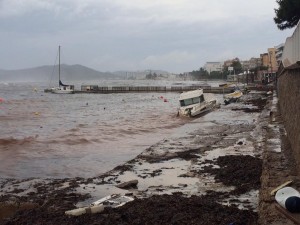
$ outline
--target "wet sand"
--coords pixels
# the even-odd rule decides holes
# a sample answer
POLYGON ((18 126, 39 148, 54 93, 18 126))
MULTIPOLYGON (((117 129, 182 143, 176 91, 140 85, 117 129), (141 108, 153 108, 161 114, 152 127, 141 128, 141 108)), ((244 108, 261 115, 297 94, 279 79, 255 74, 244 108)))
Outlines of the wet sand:
POLYGON ((244 96, 240 102, 227 105, 194 120, 190 123, 182 127, 182 131, 150 147, 135 158, 98 177, 88 178, 58 179, 29 179, 25 180, 5 179, 1 180, 0 198, 1 202, 0 211, 1 224, 148 224, 262 224, 265 210, 261 208, 264 200, 260 200, 261 177, 263 170, 266 143, 274 149, 281 147, 280 135, 275 134, 269 139, 270 113, 272 102, 272 96, 268 96, 263 92, 253 92, 244 96), (79 207, 87 206, 94 201, 107 195, 118 193, 132 196, 136 199, 117 209, 107 208, 100 214, 88 214, 77 217, 69 217, 64 214, 65 211, 79 207), (116 185, 131 180, 138 180, 137 187, 126 189, 117 188, 116 185))

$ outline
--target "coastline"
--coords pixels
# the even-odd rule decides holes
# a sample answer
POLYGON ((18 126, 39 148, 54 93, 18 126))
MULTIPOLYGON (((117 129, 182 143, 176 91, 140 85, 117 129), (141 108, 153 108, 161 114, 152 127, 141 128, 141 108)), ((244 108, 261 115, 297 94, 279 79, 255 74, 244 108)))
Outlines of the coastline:
MULTIPOLYGON (((24 224, 30 215, 32 224, 51 224, 55 223, 72 224, 92 224, 101 221, 106 224, 139 224, 143 224, 150 219, 149 224, 204 224, 225 224, 242 222, 248 224, 257 224, 259 217, 259 200, 260 178, 263 168, 264 150, 267 132, 265 128, 270 121, 269 114, 273 96, 268 96, 263 92, 251 92, 240 102, 224 106, 182 127, 182 132, 151 146, 135 158, 98 177, 91 178, 55 179, 34 179, 20 180, 5 179, 1 180, 1 199, 2 209, 7 209, 6 215, 13 215, 10 219, 2 220, 3 224, 24 224), (79 219, 65 216, 64 211, 89 205, 94 201, 107 195, 116 193, 133 195, 135 200, 118 209, 106 209, 103 213, 83 216, 79 219), (131 180, 138 180, 137 188, 127 190, 115 187, 119 184, 131 180), (164 214, 159 216, 157 210, 160 206, 164 214), (133 217, 138 217, 140 214, 139 222, 134 222, 133 217), (202 210, 203 214, 194 212, 202 210), (179 212, 181 216, 174 218, 179 212), (190 134, 189 130, 196 130, 190 134), (187 220, 188 216, 194 220, 187 220), (126 218, 121 219, 126 213, 126 218), (210 210, 206 211, 208 205, 210 210)), ((276 135, 272 138, 277 139, 276 135)))

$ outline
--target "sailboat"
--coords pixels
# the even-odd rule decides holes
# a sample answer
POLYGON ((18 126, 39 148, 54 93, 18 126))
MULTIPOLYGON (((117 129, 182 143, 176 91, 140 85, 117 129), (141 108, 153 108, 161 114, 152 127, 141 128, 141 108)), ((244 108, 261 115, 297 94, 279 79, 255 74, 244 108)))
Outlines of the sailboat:
POLYGON ((74 85, 67 85, 62 83, 61 80, 60 76, 61 72, 60 59, 60 52, 61 46, 59 46, 59 69, 58 73, 59 77, 59 86, 54 88, 51 88, 51 92, 57 94, 73 94, 75 92, 74 85))

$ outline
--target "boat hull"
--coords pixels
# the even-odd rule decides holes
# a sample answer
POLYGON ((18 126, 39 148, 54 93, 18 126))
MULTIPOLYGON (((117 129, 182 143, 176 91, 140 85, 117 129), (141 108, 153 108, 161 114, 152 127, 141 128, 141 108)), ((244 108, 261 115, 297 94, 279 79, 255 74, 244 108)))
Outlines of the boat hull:
POLYGON ((238 90, 234 92, 226 95, 224 97, 224 102, 226 105, 231 103, 232 102, 237 102, 239 98, 241 98, 243 94, 242 91, 238 90))
POLYGON ((178 113, 178 114, 182 116, 193 117, 201 115, 217 107, 217 101, 214 95, 212 94, 204 94, 202 89, 197 89, 199 90, 195 90, 182 93, 179 98, 180 106, 178 113))
POLYGON ((216 101, 212 101, 204 104, 197 104, 193 105, 189 108, 183 107, 179 109, 179 114, 180 116, 189 117, 195 117, 200 116, 216 108, 217 106, 217 105, 216 101))
POLYGON ((51 89, 51 93, 58 94, 73 94, 75 93, 74 89, 67 88, 63 88, 59 87, 60 88, 53 88, 51 89))

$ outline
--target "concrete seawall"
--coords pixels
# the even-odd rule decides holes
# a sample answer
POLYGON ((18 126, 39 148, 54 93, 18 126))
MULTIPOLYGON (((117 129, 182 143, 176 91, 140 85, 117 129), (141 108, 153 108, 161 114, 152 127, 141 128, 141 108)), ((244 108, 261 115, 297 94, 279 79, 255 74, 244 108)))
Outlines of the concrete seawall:
MULTIPOLYGON (((279 69, 277 73, 277 91, 278 103, 274 100, 269 108, 270 112, 270 119, 269 123, 265 128, 265 142, 263 146, 263 161, 261 181, 261 186, 259 200, 259 224, 264 225, 275 225, 284 224, 289 225, 296 224, 300 224, 300 217, 299 213, 290 213, 278 204, 274 197, 275 191, 288 181, 291 183, 287 184, 299 191, 300 189, 300 111, 300 105, 299 101, 300 89, 300 24, 299 22, 292 36, 286 39, 279 69), (279 143, 279 148, 273 145, 279 143)), ((275 92, 273 97, 277 96, 275 92)))
POLYGON ((300 165, 300 104, 299 100, 300 94, 300 69, 294 69, 290 70, 286 70, 279 76, 278 81, 278 89, 279 105, 282 116, 284 121, 284 125, 286 130, 289 141, 290 141, 297 164, 300 165))
POLYGON ((285 129, 286 129, 288 138, 291 144, 292 149, 298 165, 300 164, 300 105, 299 101, 300 89, 300 23, 298 23, 292 35, 286 39, 282 56, 281 63, 278 73, 278 86, 279 105, 281 113, 283 117, 285 129))

